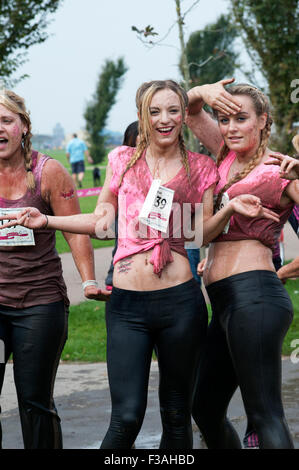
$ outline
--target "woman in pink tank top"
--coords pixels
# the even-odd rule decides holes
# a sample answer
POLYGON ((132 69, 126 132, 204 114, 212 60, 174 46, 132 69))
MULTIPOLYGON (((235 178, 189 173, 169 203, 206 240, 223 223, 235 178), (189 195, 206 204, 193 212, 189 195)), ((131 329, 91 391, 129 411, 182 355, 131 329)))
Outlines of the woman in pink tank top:
POLYGON ((293 442, 284 415, 281 396, 281 348, 283 339, 292 320, 292 305, 287 293, 277 275, 272 262, 272 250, 281 231, 299 197, 298 180, 285 179, 271 159, 271 152, 267 147, 272 121, 267 97, 258 89, 248 84, 223 87, 234 80, 228 79, 214 84, 194 88, 189 93, 190 106, 187 124, 208 149, 216 156, 220 177, 215 193, 215 210, 237 196, 245 193, 257 196, 263 205, 276 213, 280 219, 250 219, 239 214, 234 214, 226 228, 211 244, 203 276, 213 311, 213 317, 209 325, 207 345, 200 364, 193 408, 193 415, 209 448, 240 448, 241 444, 238 435, 227 418, 226 412, 232 396, 239 385, 248 420, 256 436, 254 440, 260 448, 293 448, 293 442), (201 108, 205 102, 214 108, 218 123, 201 108))
MULTIPOLYGON (((1 231, 0 238, 0 394, 2 390, 6 363, 12 352, 13 356, 14 377, 18 400, 25 449, 49 449, 62 447, 62 439, 60 421, 53 399, 53 388, 57 368, 67 333, 67 322, 69 302, 65 283, 63 279, 61 261, 55 248, 55 232, 43 227, 35 232, 17 226, 7 231, 1 231)), ((31 205, 47 214, 68 215, 80 212, 80 208, 72 180, 66 169, 56 160, 31 150, 31 122, 23 99, 9 90, 0 90, 0 212, 9 218, 9 213, 31 205)), ((85 235, 76 235, 67 233, 65 237, 70 246, 75 261, 83 281, 95 280, 93 253, 89 238, 85 235)), ((98 292, 97 287, 88 285, 85 290, 85 295, 96 296, 98 292)), ((0 425, 0 448, 2 434, 0 425)))
MULTIPOLYGON (((110 226, 118 209, 118 247, 114 259, 113 289, 107 314, 107 363, 112 403, 112 413, 110 425, 101 447, 112 449, 131 448, 141 428, 146 407, 149 372, 153 349, 157 353, 160 377, 159 397, 163 430, 160 448, 192 448, 191 407, 194 381, 200 351, 205 339, 207 320, 207 311, 200 287, 193 278, 184 244, 194 236, 197 242, 208 241, 219 234, 235 211, 277 219, 276 215, 259 204, 259 199, 254 196, 243 195, 232 200, 229 205, 213 216, 213 191, 219 179, 217 168, 212 159, 186 150, 183 138, 183 123, 188 102, 187 93, 177 84, 170 80, 145 83, 137 91, 136 99, 139 121, 139 142, 136 149, 124 146, 118 147, 110 153, 105 182, 94 213, 68 217, 45 216, 35 209, 29 208, 17 221, 34 229, 48 224, 49 228, 58 228, 72 232, 89 233, 100 238, 111 236, 110 226), (192 231, 192 219, 196 230, 192 231)), ((103 291, 103 298, 110 293, 103 291)))

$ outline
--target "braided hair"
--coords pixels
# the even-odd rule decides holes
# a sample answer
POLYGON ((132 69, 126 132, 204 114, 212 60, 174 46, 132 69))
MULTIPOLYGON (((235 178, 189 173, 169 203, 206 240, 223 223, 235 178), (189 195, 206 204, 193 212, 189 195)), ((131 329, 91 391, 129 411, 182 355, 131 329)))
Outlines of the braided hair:
MULTIPOLYGON (((246 177, 260 162, 266 150, 271 130, 271 126, 273 122, 271 115, 269 102, 266 96, 257 88, 251 85, 245 84, 229 86, 226 91, 232 95, 245 95, 250 97, 253 103, 257 116, 260 116, 265 113, 267 114, 267 118, 265 126, 261 132, 260 144, 255 154, 241 172, 234 175, 221 190, 218 194, 215 204, 216 209, 219 207, 222 196, 232 185, 246 177)), ((216 162, 218 167, 230 151, 227 145, 224 143, 217 156, 216 162)))
POLYGON ((12 91, 5 89, 1 90, 0 97, 0 103, 12 112, 19 115, 21 120, 27 127, 27 132, 23 134, 22 138, 21 149, 22 153, 24 157, 24 164, 26 172, 27 184, 28 190, 29 188, 32 192, 35 188, 35 181, 34 176, 32 170, 32 147, 31 140, 32 136, 31 129, 32 129, 31 124, 29 113, 26 109, 25 102, 23 98, 22 98, 12 91))
MULTIPOLYGON (((163 80, 157 81, 146 82, 141 85, 137 91, 136 96, 136 105, 139 115, 139 142, 136 149, 126 167, 120 178, 119 186, 120 186, 127 171, 134 166, 137 161, 142 155, 143 153, 150 144, 150 134, 152 130, 150 116, 150 104, 154 94, 158 91, 165 89, 170 89, 179 96, 183 117, 185 117, 185 110, 188 106, 188 97, 185 90, 173 80, 163 80)), ((183 133, 182 129, 179 138, 179 144, 182 162, 188 176, 190 182, 190 170, 188 158, 188 153, 184 141, 183 133)))

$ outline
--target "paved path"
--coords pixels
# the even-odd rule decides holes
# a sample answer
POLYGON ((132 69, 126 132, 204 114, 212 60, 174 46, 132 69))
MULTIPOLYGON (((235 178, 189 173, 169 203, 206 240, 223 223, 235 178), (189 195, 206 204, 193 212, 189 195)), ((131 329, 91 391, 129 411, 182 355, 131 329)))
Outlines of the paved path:
MULTIPOLYGON (((57 408, 62 421, 64 448, 69 449, 91 449, 98 448, 107 428, 110 418, 110 400, 106 367, 105 363, 88 364, 82 363, 74 364, 60 363, 54 393, 57 408)), ((12 363, 7 365, 6 376, 1 399, 3 435, 3 449, 18 449, 23 447, 22 442, 16 397, 12 374, 12 363)), ((287 419, 295 442, 295 447, 299 450, 299 363, 294 363, 288 358, 283 360, 283 397, 287 419)), ((150 379, 147 411, 142 429, 136 443, 136 448, 154 449, 158 448, 161 429, 157 396, 158 380, 157 364, 153 361, 150 379)), ((82 292, 81 281, 70 254, 64 254, 62 258, 64 274, 67 283, 69 295, 72 305, 85 300, 82 292)), ((239 391, 233 397, 229 410, 229 414, 241 438, 243 438, 246 425, 245 413, 239 391)), ((107 270, 110 264, 112 247, 96 250, 95 254, 96 272, 99 283, 103 286, 107 270)), ((298 253, 298 239, 288 226, 285 231, 286 259, 294 258, 298 253)), ((194 424, 194 449, 201 449, 206 448, 194 424)), ((297 356, 299 361, 299 350, 297 356)))

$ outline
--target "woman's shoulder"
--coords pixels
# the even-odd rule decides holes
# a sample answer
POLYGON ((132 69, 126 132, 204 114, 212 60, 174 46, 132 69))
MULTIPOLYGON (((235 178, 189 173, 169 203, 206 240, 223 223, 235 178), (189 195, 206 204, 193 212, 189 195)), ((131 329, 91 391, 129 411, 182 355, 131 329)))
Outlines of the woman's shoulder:
POLYGON ((188 157, 190 166, 194 169, 196 168, 201 169, 205 168, 210 169, 217 169, 215 161, 212 157, 207 155, 194 152, 188 151, 188 157))
POLYGON ((109 162, 113 163, 116 161, 124 161, 129 160, 135 151, 136 149, 135 147, 131 147, 122 145, 115 148, 111 151, 109 152, 108 157, 109 162))

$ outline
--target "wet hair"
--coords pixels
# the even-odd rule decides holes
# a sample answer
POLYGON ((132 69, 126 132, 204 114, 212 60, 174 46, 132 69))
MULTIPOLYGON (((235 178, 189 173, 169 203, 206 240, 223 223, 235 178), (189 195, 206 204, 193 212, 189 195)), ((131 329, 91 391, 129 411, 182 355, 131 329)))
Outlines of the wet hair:
POLYGON ((139 123, 138 121, 134 121, 126 128, 123 139, 122 145, 133 147, 136 147, 136 143, 139 132, 139 123))
MULTIPOLYGON (((223 194, 228 189, 234 184, 247 176, 260 162, 265 152, 271 131, 272 120, 268 98, 257 88, 248 84, 238 84, 226 88, 226 91, 232 95, 245 95, 251 98, 257 117, 265 113, 267 114, 267 118, 265 126, 261 132, 260 144, 255 154, 250 161, 241 172, 233 176, 222 189, 219 193, 216 200, 215 207, 218 208, 223 194)), ((230 151, 227 145, 224 143, 217 156, 216 162, 218 167, 230 151)), ((217 112, 215 112, 216 118, 217 116, 217 112)))
MULTIPOLYGON (((178 84, 172 80, 157 80, 143 83, 138 89, 136 95, 136 105, 139 115, 139 142, 136 149, 126 167, 120 179, 119 186, 121 185, 124 176, 127 171, 134 166, 137 161, 142 155, 144 151, 150 144, 150 135, 152 128, 151 124, 150 105, 153 97, 156 92, 166 89, 169 89, 178 95, 180 101, 183 117, 185 117, 185 111, 188 106, 188 97, 186 91, 178 84)), ((179 138, 179 143, 182 160, 184 166, 190 182, 190 171, 188 159, 188 153, 184 143, 183 132, 182 128, 179 138)))
POLYGON ((29 113, 26 109, 25 103, 24 99, 12 91, 6 89, 2 89, 0 93, 0 103, 12 112, 19 115, 22 122, 28 129, 26 134, 23 134, 22 139, 21 150, 24 157, 24 162, 27 178, 27 186, 32 192, 35 188, 35 181, 34 176, 32 170, 32 147, 31 140, 32 136, 31 129, 32 129, 31 124, 29 113))

